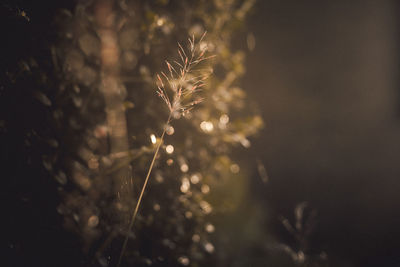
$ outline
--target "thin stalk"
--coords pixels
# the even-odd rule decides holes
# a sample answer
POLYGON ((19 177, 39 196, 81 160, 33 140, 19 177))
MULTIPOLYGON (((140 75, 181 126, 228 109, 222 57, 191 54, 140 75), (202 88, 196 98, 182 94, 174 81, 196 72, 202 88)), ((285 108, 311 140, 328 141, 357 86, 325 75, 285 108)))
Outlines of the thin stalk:
POLYGON ((135 208, 131 218, 127 233, 124 240, 119 258, 118 260, 117 267, 119 267, 121 263, 127 244, 129 236, 129 232, 130 232, 132 228, 138 212, 147 184, 157 156, 165 135, 168 124, 169 125, 171 118, 172 112, 170 112, 170 113, 163 131, 161 136, 159 144, 158 144, 151 162, 150 166, 148 170, 147 175, 145 180, 140 194, 135 208))

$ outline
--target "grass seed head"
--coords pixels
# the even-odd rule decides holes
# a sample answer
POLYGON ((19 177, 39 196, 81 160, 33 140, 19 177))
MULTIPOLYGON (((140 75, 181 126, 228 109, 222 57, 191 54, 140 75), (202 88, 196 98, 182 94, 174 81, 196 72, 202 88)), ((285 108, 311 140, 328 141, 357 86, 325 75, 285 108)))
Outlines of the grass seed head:
POLYGON ((188 47, 187 51, 178 41, 178 54, 181 61, 174 61, 171 64, 169 61, 165 61, 168 70, 167 74, 161 71, 161 75, 157 74, 157 93, 167 105, 172 115, 179 113, 183 115, 190 111, 193 107, 195 105, 202 102, 203 98, 196 98, 195 93, 199 92, 199 89, 205 85, 204 82, 209 76, 211 74, 204 69, 198 69, 199 63, 213 58, 215 56, 209 56, 205 57, 207 50, 207 46, 197 49, 207 33, 205 32, 197 43, 194 36, 188 39, 188 47), (167 88, 171 92, 171 98, 169 97, 167 88), (200 75, 192 75, 196 72, 196 73, 200 72, 200 75))

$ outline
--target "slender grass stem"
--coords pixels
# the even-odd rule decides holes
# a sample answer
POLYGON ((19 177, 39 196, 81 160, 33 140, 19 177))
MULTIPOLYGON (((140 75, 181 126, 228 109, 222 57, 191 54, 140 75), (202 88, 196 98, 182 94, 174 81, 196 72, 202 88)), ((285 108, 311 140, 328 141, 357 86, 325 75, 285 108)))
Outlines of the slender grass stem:
MULTIPOLYGON (((193 105, 200 103, 202 99, 192 99, 192 102, 184 104, 183 96, 192 95, 195 93, 195 89, 203 86, 203 82, 208 76, 201 76, 193 78, 188 78, 188 74, 192 71, 192 67, 198 63, 213 57, 214 56, 204 57, 206 49, 202 49, 199 54, 195 57, 195 40, 194 36, 189 41, 190 45, 190 49, 189 51, 191 56, 189 59, 184 49, 179 42, 178 45, 179 47, 178 52, 183 62, 179 63, 175 61, 176 65, 180 67, 179 72, 177 72, 173 66, 166 60, 166 63, 171 75, 169 78, 164 72, 161 72, 162 76, 157 74, 158 83, 157 86, 157 93, 164 101, 170 110, 166 125, 163 130, 161 137, 156 149, 145 179, 140 195, 130 221, 128 229, 122 247, 118 262, 116 267, 120 266, 127 244, 130 232, 132 228, 138 212, 143 196, 145 190, 152 170, 160 148, 163 142, 167 127, 170 122, 172 115, 177 112, 181 112, 183 114, 191 109, 193 105), (168 94, 165 86, 169 86, 174 92, 173 98, 171 100, 168 94), (193 82, 192 87, 187 88, 183 85, 185 80, 193 82), (173 71, 179 76, 176 80, 179 80, 178 85, 171 81, 175 78, 173 71), (167 83, 164 83, 165 79, 167 83)), ((200 40, 202 40, 206 33, 205 31, 200 40)))
POLYGON ((161 136, 153 157, 149 168, 140 194, 130 221, 129 227, 124 240, 119 258, 118 260, 117 267, 119 267, 121 263, 128 242, 129 236, 129 232, 130 232, 132 228, 138 212, 148 181, 152 170, 156 159, 160 148, 163 142, 167 127, 169 124, 171 119, 172 113, 171 111, 165 125, 161 136))

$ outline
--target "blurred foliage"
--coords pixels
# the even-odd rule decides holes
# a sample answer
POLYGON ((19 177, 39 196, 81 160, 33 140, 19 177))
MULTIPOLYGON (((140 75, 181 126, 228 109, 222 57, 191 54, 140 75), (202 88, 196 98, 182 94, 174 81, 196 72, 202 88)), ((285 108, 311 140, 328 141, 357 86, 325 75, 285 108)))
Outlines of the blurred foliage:
POLYGON ((165 69, 164 60, 177 59, 177 42, 184 44, 188 37, 193 36, 198 39, 204 32, 208 31, 204 44, 216 58, 211 62, 214 72, 202 89, 202 96, 206 100, 190 113, 172 123, 159 156, 129 241, 122 265, 182 266, 227 265, 226 256, 215 224, 221 216, 236 209, 241 203, 246 186, 246 171, 230 156, 233 147, 250 147, 249 136, 256 134, 263 124, 262 119, 246 105, 246 94, 240 87, 239 79, 244 73, 244 52, 231 50, 232 35, 242 24, 245 16, 254 3, 250 0, 178 1, 114 1, 107 12, 101 9, 102 1, 81 1, 67 9, 48 7, 55 16, 35 23, 38 18, 12 4, 3 7, 7 20, 17 26, 16 33, 9 33, 7 45, 20 45, 18 56, 10 55, 2 62, 1 109, 2 160, 8 164, 10 192, 22 192, 17 196, 4 195, 18 205, 35 205, 20 209, 20 213, 10 217, 9 227, 18 220, 20 232, 7 235, 8 246, 17 247, 15 255, 9 255, 12 262, 18 266, 18 255, 28 255, 26 261, 41 262, 42 266, 53 265, 51 256, 43 261, 35 250, 27 251, 36 245, 24 243, 24 234, 31 236, 35 228, 45 227, 50 232, 43 239, 49 252, 57 250, 50 247, 75 247, 72 252, 57 251, 54 255, 67 266, 91 265, 96 266, 114 265, 127 229, 127 224, 148 168, 154 148, 154 136, 159 135, 168 116, 165 106, 156 94, 155 74, 165 69), (127 141, 128 147, 114 149, 111 135, 118 129, 109 125, 110 113, 122 110, 124 114, 115 120, 126 124, 127 131, 123 136, 127 141), (105 68, 105 46, 109 40, 102 38, 103 29, 111 30, 116 46, 118 61, 114 62, 115 70, 105 68), (109 97, 104 89, 105 77, 111 73, 115 76, 116 86, 115 105, 108 105, 109 97), (73 235, 61 231, 61 225, 73 235))

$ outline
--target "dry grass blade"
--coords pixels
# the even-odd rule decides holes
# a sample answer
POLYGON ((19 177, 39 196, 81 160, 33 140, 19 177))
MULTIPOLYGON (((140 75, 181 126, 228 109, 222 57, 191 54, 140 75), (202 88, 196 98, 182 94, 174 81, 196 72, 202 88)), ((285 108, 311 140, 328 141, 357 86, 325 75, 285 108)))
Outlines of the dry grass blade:
MULTIPOLYGON (((117 267, 120 266, 129 238, 129 233, 132 229, 146 188, 160 148, 163 142, 167 127, 176 113, 179 112, 184 115, 191 110, 193 106, 203 101, 202 97, 194 99, 194 93, 199 91, 198 89, 204 85, 204 80, 210 75, 202 75, 191 77, 190 74, 193 70, 194 62, 198 63, 212 57, 203 58, 207 49, 200 50, 199 55, 195 56, 196 48, 195 37, 193 36, 189 41, 191 56, 190 61, 188 58, 184 49, 180 43, 178 43, 179 48, 178 53, 181 59, 181 63, 174 61, 175 67, 167 61, 165 61, 170 74, 169 78, 164 72, 161 72, 161 76, 157 74, 157 93, 169 108, 169 115, 165 126, 155 151, 136 205, 131 218, 118 260, 117 267), (172 98, 169 97, 166 87, 167 85, 172 90, 173 94, 172 98), (175 70, 179 67, 180 69, 180 74, 175 70), (175 73, 177 77, 172 74, 175 73), (170 99, 174 101, 171 103, 170 99)), ((204 32, 200 40, 203 40, 205 34, 204 32)))

